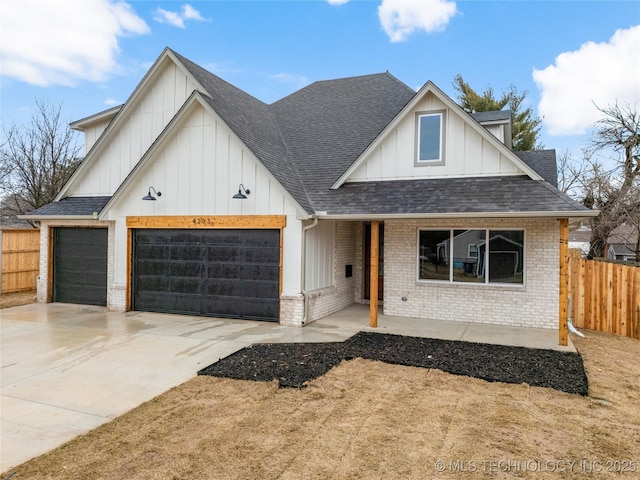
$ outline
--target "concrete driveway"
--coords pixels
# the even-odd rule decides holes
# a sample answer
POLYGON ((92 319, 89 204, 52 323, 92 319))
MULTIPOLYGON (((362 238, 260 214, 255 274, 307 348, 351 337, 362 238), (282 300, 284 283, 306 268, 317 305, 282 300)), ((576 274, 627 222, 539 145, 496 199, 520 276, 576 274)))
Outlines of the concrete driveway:
POLYGON ((136 312, 122 313, 109 312, 103 307, 62 304, 32 304, 0 310, 1 370, 0 439, 0 472, 45 452, 112 419, 195 376, 198 370, 250 344, 261 342, 343 340, 354 333, 352 329, 318 332, 270 323, 136 312))
POLYGON ((378 329, 369 328, 368 305, 354 305, 302 328, 281 326, 273 323, 135 312, 123 313, 108 312, 105 308, 63 304, 32 304, 0 310, 1 376, 0 433, 0 472, 45 452, 116 417, 195 376, 198 370, 252 343, 343 341, 361 330, 464 341, 575 351, 573 345, 558 347, 556 330, 537 329, 395 317, 380 315, 378 329))

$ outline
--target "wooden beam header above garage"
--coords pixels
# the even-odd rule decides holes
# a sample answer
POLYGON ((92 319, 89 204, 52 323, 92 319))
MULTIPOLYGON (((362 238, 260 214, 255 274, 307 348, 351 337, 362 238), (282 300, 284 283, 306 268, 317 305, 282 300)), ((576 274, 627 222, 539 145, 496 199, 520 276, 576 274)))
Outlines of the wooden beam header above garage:
POLYGON ((129 216, 126 223, 128 228, 152 228, 156 229, 161 228, 177 228, 186 229, 191 228, 214 229, 280 229, 286 227, 286 216, 282 215, 250 215, 248 216, 129 216))

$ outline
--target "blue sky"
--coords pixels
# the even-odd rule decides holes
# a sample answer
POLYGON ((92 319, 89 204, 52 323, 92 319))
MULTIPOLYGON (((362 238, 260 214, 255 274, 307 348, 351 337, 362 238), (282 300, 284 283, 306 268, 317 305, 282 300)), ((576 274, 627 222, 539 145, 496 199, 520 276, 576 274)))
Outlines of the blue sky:
POLYGON ((577 152, 587 142, 590 124, 598 117, 592 102, 605 106, 617 102, 640 105, 640 1, 481 1, 413 0, 183 1, 41 0, 2 0, 0 7, 0 112, 3 125, 26 122, 37 98, 63 104, 63 116, 70 122, 124 102, 166 45, 269 104, 313 81, 388 71, 415 90, 430 80, 455 99, 452 81, 458 73, 479 92, 490 85, 497 95, 511 84, 530 93, 527 98, 535 113, 543 118, 542 142, 546 147, 577 152))

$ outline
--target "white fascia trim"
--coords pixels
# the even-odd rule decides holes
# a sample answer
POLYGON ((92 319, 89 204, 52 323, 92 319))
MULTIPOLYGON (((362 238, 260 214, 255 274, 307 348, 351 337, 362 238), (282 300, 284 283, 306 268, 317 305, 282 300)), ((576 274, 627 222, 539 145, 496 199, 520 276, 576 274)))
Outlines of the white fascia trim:
POLYGON ((116 114, 108 126, 103 132, 75 171, 53 201, 57 201, 65 197, 70 187, 84 172, 105 147, 107 143, 105 139, 109 137, 114 129, 120 124, 122 120, 128 113, 132 106, 155 77, 167 58, 171 59, 175 65, 179 66, 183 71, 194 83, 199 89, 205 91, 201 84, 193 77, 186 67, 182 64, 168 47, 165 48, 153 65, 144 76, 125 103, 116 114))
POLYGON ((35 221, 64 220, 99 220, 92 215, 44 215, 40 216, 24 215, 17 215, 16 218, 31 221, 35 221))
POLYGON ((512 123, 508 120, 499 120, 489 121, 485 121, 479 122, 481 121, 475 120, 483 126, 490 125, 506 125, 510 123, 512 123))
POLYGON ((396 116, 383 130, 373 142, 369 145, 349 168, 345 172, 331 187, 331 189, 337 189, 346 182, 349 176, 363 163, 365 158, 380 144, 387 135, 389 131, 393 130, 398 124, 416 105, 428 92, 432 93, 447 106, 447 108, 454 111, 483 138, 488 141, 527 175, 534 180, 544 180, 541 176, 530 167, 505 145, 489 132, 477 121, 471 117, 472 122, 467 119, 471 116, 466 112, 435 85, 432 81, 428 81, 416 94, 413 98, 396 116))
POLYGON ((532 212, 507 212, 499 213, 491 212, 469 213, 449 213, 439 214, 433 213, 411 214, 339 214, 316 214, 320 220, 383 220, 406 219, 465 219, 516 218, 584 218, 597 216, 599 211, 590 210, 586 212, 557 212, 552 211, 532 212))
POLYGON ((113 119, 120 110, 124 105, 122 104, 89 116, 73 122, 69 124, 69 127, 74 130, 80 131, 84 131, 86 127, 94 123, 102 121, 106 119, 113 119))
POLYGON ((523 173, 504 172, 502 173, 479 174, 471 176, 458 174, 454 175, 445 175, 423 176, 413 176, 391 177, 383 177, 362 179, 352 182, 345 182, 345 184, 356 183, 386 182, 403 181, 412 181, 435 180, 449 179, 470 178, 510 177, 512 176, 525 177, 529 177, 523 173))

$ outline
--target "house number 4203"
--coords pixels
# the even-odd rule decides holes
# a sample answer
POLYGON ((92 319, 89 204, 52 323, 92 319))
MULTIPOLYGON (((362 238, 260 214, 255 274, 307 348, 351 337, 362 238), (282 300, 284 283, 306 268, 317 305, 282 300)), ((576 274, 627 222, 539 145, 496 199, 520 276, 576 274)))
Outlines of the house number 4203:
POLYGON ((195 225, 213 225, 214 223, 211 218, 199 217, 195 217, 197 218, 193 218, 192 223, 195 225))

